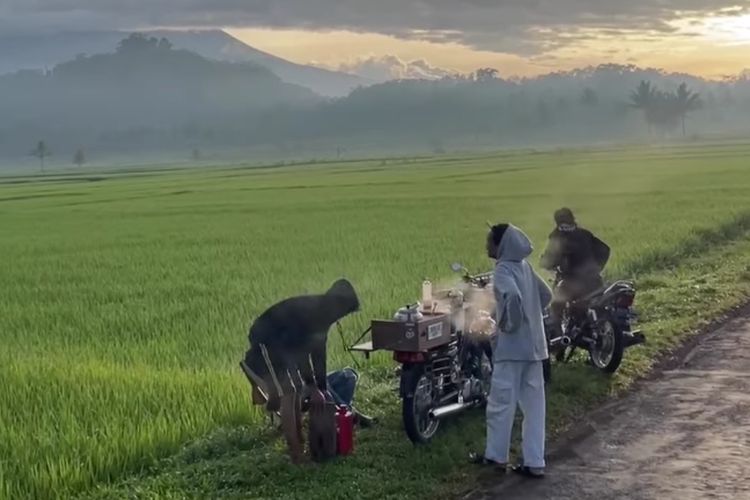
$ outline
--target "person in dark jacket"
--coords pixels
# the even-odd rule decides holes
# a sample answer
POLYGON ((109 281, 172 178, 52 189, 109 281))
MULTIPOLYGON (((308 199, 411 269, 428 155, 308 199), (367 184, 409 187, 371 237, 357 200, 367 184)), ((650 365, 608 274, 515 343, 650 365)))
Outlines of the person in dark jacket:
POLYGON ((558 325, 561 318, 562 310, 566 302, 577 299, 602 287, 603 283, 601 274, 609 259, 611 248, 589 231, 579 226, 572 211, 568 208, 561 208, 554 213, 555 228, 548 237, 548 245, 541 259, 541 266, 548 270, 557 272, 562 281, 554 290, 555 296, 550 308, 550 314, 553 324, 558 325))
POLYGON ((288 444, 292 461, 298 461, 302 457, 301 413, 302 398, 308 394, 313 402, 320 402, 331 398, 327 387, 326 353, 328 331, 334 323, 359 309, 360 303, 354 288, 348 280, 337 280, 325 294, 298 296, 284 300, 270 307, 255 320, 249 331, 250 348, 246 353, 242 366, 252 385, 252 399, 254 404, 264 404, 269 412, 280 411, 282 428, 288 444))

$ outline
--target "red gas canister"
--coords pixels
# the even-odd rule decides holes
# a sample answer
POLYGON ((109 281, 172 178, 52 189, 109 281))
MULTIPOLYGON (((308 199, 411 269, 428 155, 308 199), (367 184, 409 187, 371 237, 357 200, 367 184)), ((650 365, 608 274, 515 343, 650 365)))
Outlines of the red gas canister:
POLYGON ((336 420, 337 422, 337 451, 339 455, 348 455, 352 453, 354 448, 354 416, 350 409, 344 406, 339 406, 337 410, 336 420))

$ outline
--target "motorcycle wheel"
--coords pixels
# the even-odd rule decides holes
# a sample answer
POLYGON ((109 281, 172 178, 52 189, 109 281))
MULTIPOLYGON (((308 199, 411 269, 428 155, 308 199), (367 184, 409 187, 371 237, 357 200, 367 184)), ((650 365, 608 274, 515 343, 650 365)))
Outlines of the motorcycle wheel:
POLYGON ((424 371, 422 367, 414 367, 401 373, 403 377, 409 377, 404 381, 405 396, 403 400, 402 415, 406 434, 414 444, 427 444, 438 431, 440 421, 429 416, 430 410, 434 407, 433 394, 433 383, 431 379, 424 371))
POLYGON ((615 372, 619 367, 622 361, 624 352, 624 336, 622 330, 617 327, 611 320, 605 320, 602 324, 598 331, 598 336, 595 346, 589 350, 589 355, 591 363, 601 371, 610 374, 615 372))

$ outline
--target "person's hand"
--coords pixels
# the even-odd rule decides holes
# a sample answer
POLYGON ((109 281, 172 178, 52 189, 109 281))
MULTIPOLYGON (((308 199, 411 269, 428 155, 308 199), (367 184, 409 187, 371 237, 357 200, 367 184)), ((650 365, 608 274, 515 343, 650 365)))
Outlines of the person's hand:
POLYGON ((486 335, 490 335, 494 332, 496 328, 496 324, 489 313, 485 311, 479 310, 477 315, 472 322, 470 326, 470 331, 477 333, 486 335))

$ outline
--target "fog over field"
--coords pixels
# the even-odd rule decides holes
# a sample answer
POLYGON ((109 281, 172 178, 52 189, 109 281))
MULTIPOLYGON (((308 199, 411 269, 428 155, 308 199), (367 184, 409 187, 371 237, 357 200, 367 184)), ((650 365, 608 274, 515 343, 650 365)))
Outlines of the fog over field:
MULTIPOLYGON (((324 159, 408 153, 415 154, 510 148, 537 148, 650 141, 655 142, 745 136, 750 132, 750 79, 746 73, 719 81, 627 65, 609 64, 529 78, 511 78, 492 68, 435 79, 403 79, 370 85, 368 80, 330 71, 326 76, 337 79, 338 93, 303 72, 291 75, 282 67, 240 51, 241 42, 215 32, 173 35, 181 44, 173 44, 167 37, 116 32, 87 46, 79 40, 73 47, 102 47, 102 53, 78 56, 45 69, 18 70, 0 76, 0 163, 31 169, 41 166, 42 158, 49 168, 113 162, 127 158, 129 162, 251 159, 324 159), (222 50, 230 40, 234 53, 222 50)), ((13 64, 22 66, 17 53, 13 64)), ((39 56, 28 64, 39 64, 39 56)))

